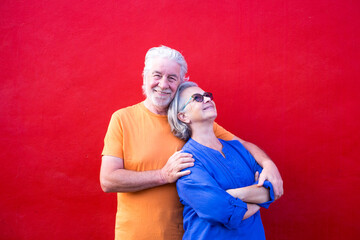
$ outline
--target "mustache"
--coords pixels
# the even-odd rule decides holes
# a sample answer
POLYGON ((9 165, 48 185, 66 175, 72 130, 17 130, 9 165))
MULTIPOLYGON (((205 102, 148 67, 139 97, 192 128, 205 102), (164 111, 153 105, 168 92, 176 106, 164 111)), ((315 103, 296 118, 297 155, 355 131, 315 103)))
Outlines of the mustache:
POLYGON ((163 90, 157 87, 156 87, 152 89, 158 92, 169 94, 172 92, 170 89, 167 89, 163 90))

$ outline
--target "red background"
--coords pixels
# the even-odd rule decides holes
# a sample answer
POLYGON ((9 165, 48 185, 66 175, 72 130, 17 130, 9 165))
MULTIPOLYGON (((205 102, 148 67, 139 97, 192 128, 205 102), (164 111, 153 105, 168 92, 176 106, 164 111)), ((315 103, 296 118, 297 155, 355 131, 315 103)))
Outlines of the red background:
POLYGON ((360 237, 357 219, 359 212, 359 131, 359 72, 360 3, 352 0, 290 1, 173 1, 167 0, 145 1, 15 1, 3 0, 0 4, 0 94, 1 158, 0 239, 112 239, 116 207, 116 194, 106 194, 101 191, 98 178, 103 141, 110 115, 116 110, 143 100, 141 74, 146 51, 151 47, 163 44, 181 51, 188 62, 190 79, 214 94, 220 114, 217 121, 227 129, 239 136, 262 147, 278 165, 284 179, 285 195, 268 210, 261 211, 268 239, 355 239, 360 237))

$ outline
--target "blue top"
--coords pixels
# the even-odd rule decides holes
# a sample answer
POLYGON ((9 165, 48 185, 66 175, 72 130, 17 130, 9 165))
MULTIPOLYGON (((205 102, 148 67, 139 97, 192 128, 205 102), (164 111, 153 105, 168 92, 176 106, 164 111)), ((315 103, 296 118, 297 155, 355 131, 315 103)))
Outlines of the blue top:
MULTIPOLYGON (((224 153, 225 159, 220 152, 202 145, 191 138, 184 146, 182 151, 192 154, 196 164, 190 168, 191 174, 180 178, 177 182, 177 188, 181 203, 184 205, 183 219, 185 232, 183 238, 187 240, 192 239, 198 240, 203 239, 265 239, 265 235, 259 211, 248 219, 242 220, 247 210, 247 204, 239 199, 231 196, 225 190, 253 185, 255 182, 255 172, 262 170, 250 153, 249 153, 238 140, 226 141, 219 139, 223 146, 222 152, 224 153)), ((268 209, 269 204, 274 201, 274 194, 272 186, 270 182, 266 181, 263 186, 270 189, 270 201, 265 203, 257 204, 268 209)))

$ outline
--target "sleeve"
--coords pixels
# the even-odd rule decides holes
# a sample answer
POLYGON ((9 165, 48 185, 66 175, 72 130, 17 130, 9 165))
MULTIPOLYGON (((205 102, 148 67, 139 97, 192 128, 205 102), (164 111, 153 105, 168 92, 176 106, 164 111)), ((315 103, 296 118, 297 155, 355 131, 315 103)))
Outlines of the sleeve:
POLYGON ((123 130, 121 122, 121 120, 118 113, 116 112, 112 115, 104 140, 104 147, 102 153, 102 155, 106 155, 118 157, 123 159, 123 130))
MULTIPOLYGON (((274 203, 275 197, 273 187, 270 181, 266 180, 265 179, 263 186, 264 187, 268 189, 269 189, 270 199, 269 201, 259 204, 258 204, 259 206, 268 209, 270 205, 273 201, 274 203)), ((255 167, 254 174, 257 170, 260 174, 262 172, 262 168, 255 160, 254 169, 255 167)), ((256 184, 259 182, 257 181, 254 183, 256 184)))
POLYGON ((215 180, 196 159, 195 164, 191 169, 191 174, 180 178, 177 182, 177 190, 182 203, 185 205, 189 205, 197 214, 201 218, 213 223, 221 224, 230 229, 237 228, 241 224, 243 217, 247 210, 247 204, 239 199, 233 197, 220 187, 215 180))
POLYGON ((235 135, 231 133, 226 130, 215 122, 214 123, 214 127, 213 125, 214 132, 217 138, 219 138, 227 141, 232 140, 233 140, 234 136, 235 135))

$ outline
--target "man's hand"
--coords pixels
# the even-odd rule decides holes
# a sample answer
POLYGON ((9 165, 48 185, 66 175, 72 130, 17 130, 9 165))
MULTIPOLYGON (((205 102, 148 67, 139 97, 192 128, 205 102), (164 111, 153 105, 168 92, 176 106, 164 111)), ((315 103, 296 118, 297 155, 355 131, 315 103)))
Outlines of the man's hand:
POLYGON ((258 186, 263 186, 264 181, 266 180, 270 181, 274 188, 275 199, 276 199, 280 198, 283 194, 284 192, 283 185, 283 181, 279 172, 275 164, 271 161, 267 161, 266 164, 264 161, 263 166, 263 170, 259 178, 258 186))
POLYGON ((179 178, 186 175, 190 174, 190 170, 182 171, 183 169, 194 166, 194 159, 193 159, 191 154, 178 151, 173 154, 168 160, 164 167, 161 169, 160 173, 163 180, 167 183, 172 183, 176 181, 179 178))

